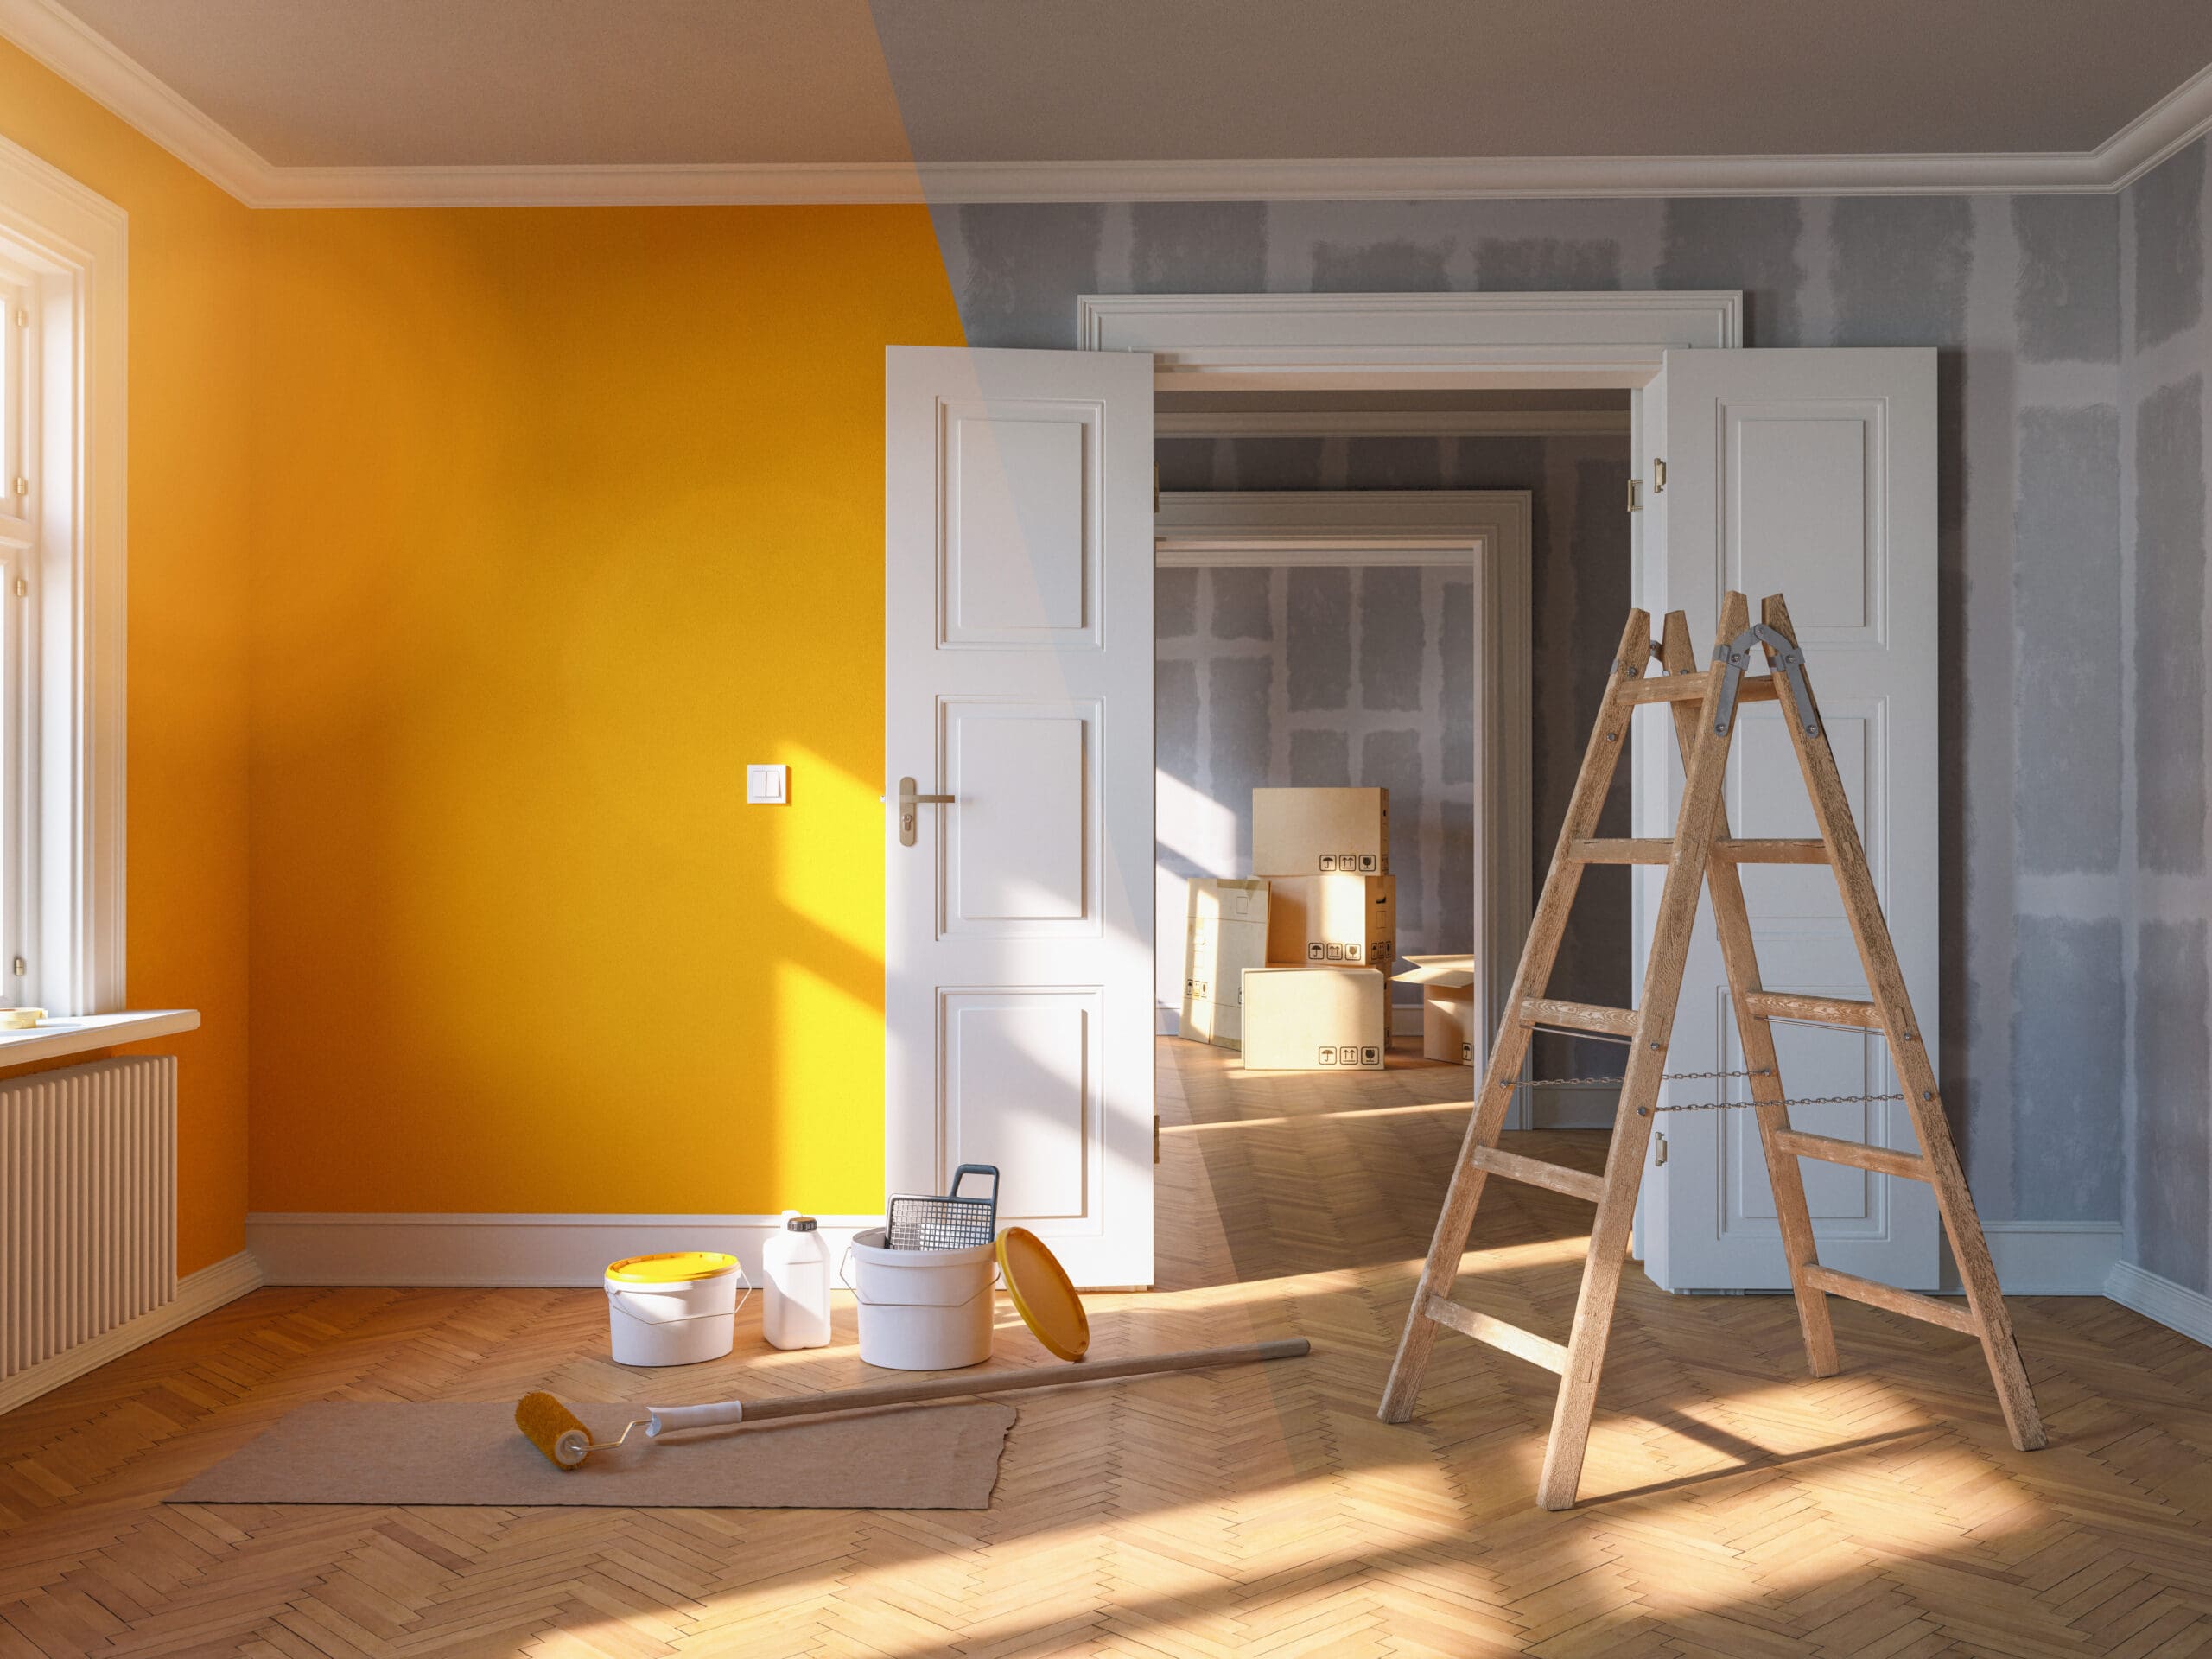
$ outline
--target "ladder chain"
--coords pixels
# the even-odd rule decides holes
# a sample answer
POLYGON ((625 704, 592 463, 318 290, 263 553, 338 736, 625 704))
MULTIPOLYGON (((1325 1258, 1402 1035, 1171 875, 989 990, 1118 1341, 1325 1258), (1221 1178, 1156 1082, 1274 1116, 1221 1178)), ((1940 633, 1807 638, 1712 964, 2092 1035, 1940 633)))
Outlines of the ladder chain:
MULTIPOLYGON (((1770 1103, 1724 1100, 1674 1104, 1640 1109, 1640 1112, 1669 1113, 1740 1109, 1767 1103, 1784 1108, 1815 1106, 1839 1103, 1875 1103, 1904 1100, 1903 1093, 1863 1094, 1789 1098, 1770 1103)), ((1671 1072, 1663 1074, 1662 1081, 1718 1080, 1770 1075, 1767 1069, 1671 1072)), ((1618 1084, 1625 1082, 1624 1075, 1560 1078, 1526 1079, 1513 1086, 1519 1088, 1553 1087, 1592 1084, 1618 1084)))

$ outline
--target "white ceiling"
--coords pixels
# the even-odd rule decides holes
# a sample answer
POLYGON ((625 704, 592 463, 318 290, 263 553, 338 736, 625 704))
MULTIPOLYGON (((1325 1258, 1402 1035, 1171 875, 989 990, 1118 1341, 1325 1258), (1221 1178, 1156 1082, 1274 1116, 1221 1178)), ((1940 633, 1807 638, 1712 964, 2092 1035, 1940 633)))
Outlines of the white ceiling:
POLYGON ((2212 119, 2212 3, 2186 0, 0 0, 0 29, 243 194, 288 199, 284 181, 327 170, 315 188, 369 200, 365 175, 387 169, 658 169, 655 188, 681 197, 684 170, 755 169, 788 196, 811 168, 820 200, 1134 195, 1324 194, 1646 194, 1667 189, 2105 188, 2212 119))

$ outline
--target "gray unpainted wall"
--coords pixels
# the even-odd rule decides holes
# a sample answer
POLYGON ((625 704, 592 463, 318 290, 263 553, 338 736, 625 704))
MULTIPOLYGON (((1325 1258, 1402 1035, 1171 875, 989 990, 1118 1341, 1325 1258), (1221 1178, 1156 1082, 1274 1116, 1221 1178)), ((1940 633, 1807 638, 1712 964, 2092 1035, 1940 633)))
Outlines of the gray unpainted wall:
MULTIPOLYGON (((1380 437, 1338 435, 1316 439, 1166 439, 1158 445, 1161 488, 1174 491, 1389 489, 1528 490, 1531 506, 1531 891, 1540 890, 1602 694, 1611 649, 1631 601, 1630 520, 1624 507, 1630 460, 1626 437, 1380 437)), ((1434 707, 1436 722, 1402 718, 1379 722, 1418 730, 1422 756, 1435 755, 1417 803, 1393 794, 1394 867, 1401 871, 1401 953, 1471 950, 1472 684, 1472 644, 1471 597, 1452 594, 1426 632, 1434 700, 1413 683, 1386 689, 1373 679, 1364 633, 1370 615, 1410 632, 1402 614, 1379 610, 1351 571, 1324 569, 1278 582, 1287 626, 1284 720, 1293 728, 1339 724, 1323 711, 1346 707, 1357 644, 1361 702, 1365 709, 1434 707), (1442 814, 1427 830, 1429 854, 1397 845, 1414 823, 1408 804, 1429 817, 1442 814), (1418 924, 1408 925, 1408 904, 1423 906, 1418 924)), ((1604 866, 1588 870, 1565 933, 1551 987, 1557 996, 1614 1007, 1631 1001, 1632 942, 1629 871, 1604 866)), ((1542 1033, 1532 1058, 1536 1077, 1604 1076, 1618 1068, 1617 1048, 1542 1033)), ((1198 629, 1193 573, 1162 571, 1160 637, 1163 658, 1198 654, 1169 630, 1198 629)), ((1204 692, 1203 680, 1161 664, 1160 708, 1161 768, 1171 772, 1195 722, 1166 700, 1204 692)), ((1601 834, 1630 834, 1630 771, 1619 767, 1601 818, 1601 834)), ((1282 783, 1384 782, 1381 775, 1339 778, 1302 769, 1294 728, 1282 783)), ((1219 613, 1224 584, 1262 572, 1210 572, 1213 632, 1232 626, 1219 613)), ((1164 847, 1161 868, 1184 874, 1249 874, 1249 870, 1198 870, 1164 847)), ((1325 761, 1319 729, 1308 738, 1313 765, 1325 761)), ((1414 658, 1402 648, 1387 658, 1404 665, 1414 658)), ((1248 803, 1223 799, 1230 811, 1249 812, 1248 803)), ((1418 990, 1403 986, 1400 1000, 1418 1002, 1418 990)), ((1217 791, 1210 763, 1203 791, 1217 791)))
POLYGON ((2133 1039, 2126 1058, 2126 1259, 2199 1294, 2212 1291, 2212 957, 2207 958, 2212 895, 2207 881, 2207 495, 2212 454, 2208 454, 2205 389, 2212 357, 2212 196, 2208 196, 2207 142, 2198 140, 2123 193, 2119 251, 2124 353, 2117 448, 2123 521, 2121 578, 2114 595, 2120 620, 2120 882, 2126 899, 2115 948, 2133 1039))
MULTIPOLYGON (((1750 346, 1925 345, 1939 349, 1942 967, 1942 1081, 1981 1212, 1992 1220, 2117 1221, 2148 1146, 2187 1143, 2178 1120, 2203 1111, 2203 1088, 2145 1112, 2126 1084, 2144 945, 2135 914, 2135 666, 2058 670, 2054 662, 2126 645, 2139 616, 2131 447, 2141 426, 2122 391, 2145 373, 2177 380, 2203 367, 2202 146, 2117 196, 944 206, 932 213, 969 342, 976 346, 1075 346, 1077 296, 1084 292, 1731 288, 1745 290, 1750 346), (2102 948, 2072 949, 2028 965, 2062 924, 2093 942, 2119 929, 2118 976, 2102 948), (2085 499, 2056 501, 2045 486, 2052 466, 2082 485, 2085 499), (2082 1079, 2061 1092, 2037 1086, 2044 1073, 2082 1079)), ((1281 439, 1237 483, 1259 488, 1270 468, 1308 472, 1315 440, 1281 439)), ((2185 1066, 2198 1010, 2158 1025, 2158 1064, 2185 1066)), ((1402 487, 1429 486, 1429 457, 1403 450, 1389 474, 1402 487)), ((2185 876, 2187 917, 2208 914, 2196 880, 2185 876)), ((2161 558, 2152 570, 2158 593, 2181 581, 2161 558)))

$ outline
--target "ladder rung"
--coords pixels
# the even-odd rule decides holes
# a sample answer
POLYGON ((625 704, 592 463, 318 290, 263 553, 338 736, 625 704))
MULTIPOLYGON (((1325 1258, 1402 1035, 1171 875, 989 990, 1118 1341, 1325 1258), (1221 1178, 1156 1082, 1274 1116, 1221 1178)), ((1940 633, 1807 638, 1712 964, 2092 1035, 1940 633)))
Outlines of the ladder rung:
POLYGON ((1799 1269, 1803 1282, 1812 1288, 1973 1335, 1980 1333, 1972 1312, 1964 1303, 1955 1305, 1814 1263, 1799 1269))
POLYGON ((1760 991, 1745 994, 1744 1003, 1746 1013, 1757 1019, 1777 1019, 1879 1030, 1883 1025, 1878 1007, 1869 1001, 1760 991))
MULTIPOLYGON (((1623 683, 1618 694, 1621 701, 1632 704, 1639 704, 1701 700, 1707 689, 1707 675, 1703 671, 1688 675, 1658 675, 1623 683)), ((1739 683, 1738 698, 1738 703, 1776 700, 1777 695, 1770 675, 1745 675, 1739 683)))
MULTIPOLYGON (((1825 864, 1829 861, 1826 842, 1816 838, 1726 838, 1710 842, 1710 855, 1714 861, 1735 863, 1825 864)), ((1615 864, 1665 864, 1671 861, 1675 842, 1670 838, 1592 838, 1570 841, 1569 855, 1586 863, 1615 864)))
POLYGON ((1478 1147, 1470 1154, 1469 1162, 1488 1173, 1595 1203, 1601 1198, 1605 1188, 1602 1176, 1516 1154, 1499 1148, 1478 1147))
POLYGON ((1633 1034, 1639 1018, 1635 1010, 1546 999, 1526 999, 1520 1004, 1519 1020, 1522 1025, 1545 1025, 1615 1034, 1633 1034))
POLYGON ((1785 1153, 1907 1179, 1932 1182, 1934 1173, 1921 1155, 1796 1130, 1779 1130, 1772 1133, 1773 1144, 1785 1153))
POLYGON ((1565 1372, 1567 1351, 1564 1345, 1433 1294, 1425 1303, 1425 1313, 1433 1320, 1562 1376, 1565 1372))

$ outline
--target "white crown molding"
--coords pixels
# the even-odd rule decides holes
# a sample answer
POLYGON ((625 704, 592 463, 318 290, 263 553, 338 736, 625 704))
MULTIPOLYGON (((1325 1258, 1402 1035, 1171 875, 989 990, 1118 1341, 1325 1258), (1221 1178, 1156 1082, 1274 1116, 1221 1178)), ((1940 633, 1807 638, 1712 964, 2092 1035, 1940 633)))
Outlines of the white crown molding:
POLYGON ((681 205, 878 205, 1224 200, 1376 200, 1656 196, 2093 193, 2118 190, 2212 127, 2212 65, 2199 72, 2090 152, 1777 156, 1679 156, 826 164, 525 167, 276 167, 53 0, 0 0, 0 34, 250 207, 263 207, 681 205))

